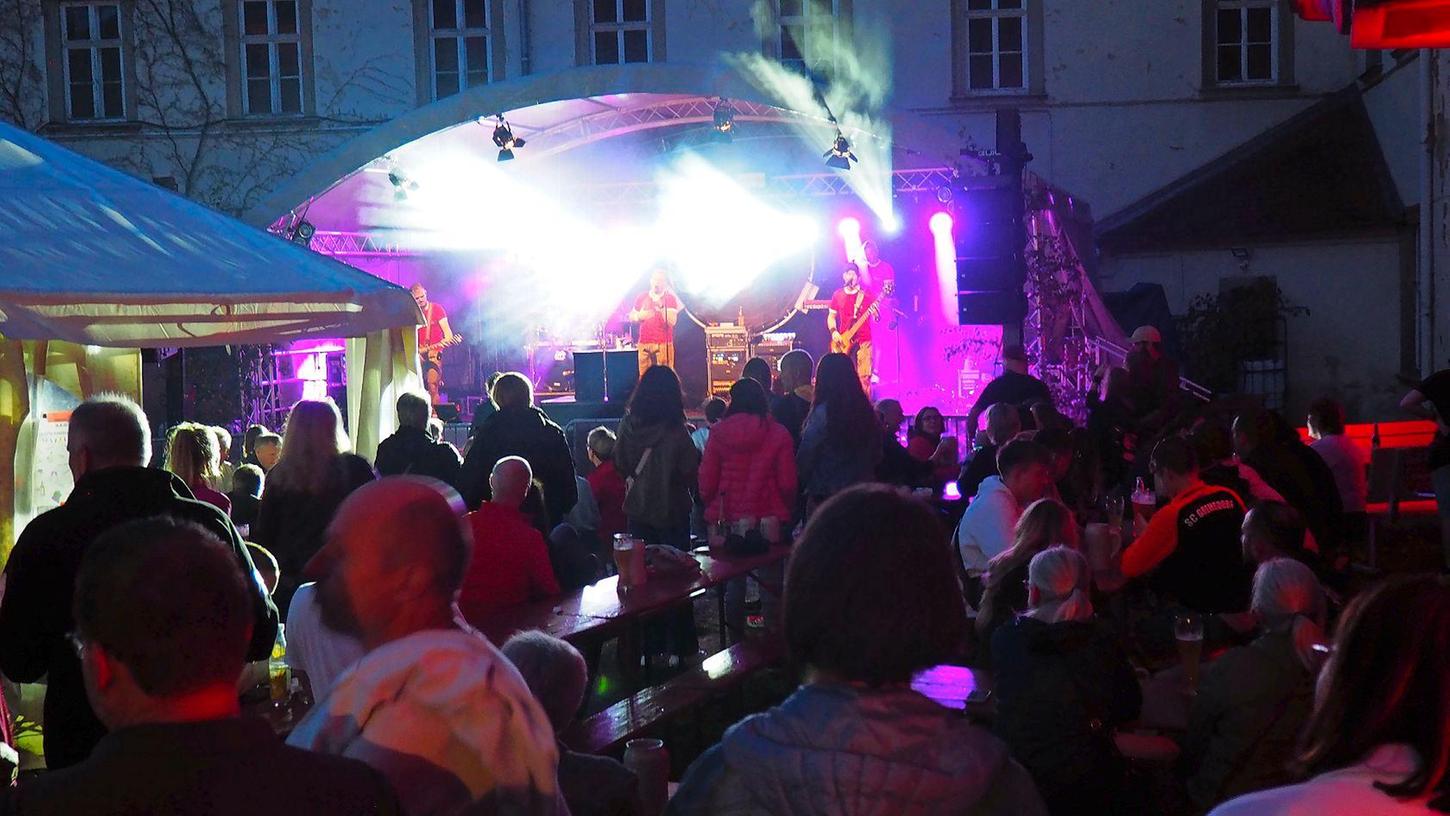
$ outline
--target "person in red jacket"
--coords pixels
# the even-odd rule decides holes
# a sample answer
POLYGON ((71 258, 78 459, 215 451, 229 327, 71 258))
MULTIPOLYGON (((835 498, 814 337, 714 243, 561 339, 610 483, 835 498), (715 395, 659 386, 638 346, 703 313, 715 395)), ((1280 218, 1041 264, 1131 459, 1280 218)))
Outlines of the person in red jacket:
POLYGON ((594 468, 586 478, 598 508, 600 520, 597 531, 601 542, 607 545, 612 541, 615 534, 627 531, 627 519, 623 507, 626 485, 625 479, 614 466, 613 457, 616 439, 615 434, 606 427, 600 426, 590 431, 587 438, 588 458, 594 468))
POLYGON ((714 426, 705 448, 699 476, 701 496, 707 521, 734 524, 737 520, 776 518, 784 528, 788 526, 797 483, 797 476, 789 431, 769 416, 767 396, 755 380, 740 380, 731 387, 729 408, 721 422, 714 426))
POLYGON ((559 594, 560 590, 543 536, 520 509, 533 481, 530 464, 520 457, 510 456, 499 460, 492 470, 489 481, 492 498, 467 516, 474 540, 472 557, 459 594, 459 605, 468 620, 475 620, 493 611, 535 599, 559 594))
MULTIPOLYGON (((758 525, 764 519, 776 519, 776 530, 788 531, 797 487, 797 477, 793 444, 789 431, 769 416, 769 402, 763 387, 756 380, 742 379, 730 388, 730 405, 723 419, 713 427, 705 448, 699 474, 700 497, 704 504, 706 522, 723 522, 732 526, 740 520, 752 520, 758 525)), ((726 586, 726 622, 738 638, 743 629, 744 617, 745 580, 737 579, 726 586)))

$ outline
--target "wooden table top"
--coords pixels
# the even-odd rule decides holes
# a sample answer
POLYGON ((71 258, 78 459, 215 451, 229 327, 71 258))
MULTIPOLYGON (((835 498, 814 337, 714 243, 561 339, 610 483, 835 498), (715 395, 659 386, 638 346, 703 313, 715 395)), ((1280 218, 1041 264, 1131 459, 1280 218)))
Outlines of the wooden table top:
POLYGON ((695 593, 750 574, 764 567, 784 561, 791 549, 782 545, 757 556, 733 557, 722 554, 694 555, 701 567, 699 573, 652 571, 646 584, 621 589, 618 576, 609 576, 574 592, 478 614, 464 610, 467 620, 497 644, 516 632, 535 628, 570 642, 609 637, 623 625, 684 602, 695 593))

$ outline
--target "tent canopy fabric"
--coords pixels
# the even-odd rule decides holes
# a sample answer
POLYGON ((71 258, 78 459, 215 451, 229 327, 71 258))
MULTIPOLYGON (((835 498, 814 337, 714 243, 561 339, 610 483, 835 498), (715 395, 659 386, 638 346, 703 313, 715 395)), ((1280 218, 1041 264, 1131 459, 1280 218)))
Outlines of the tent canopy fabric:
POLYGON ((197 346, 288 341, 308 336, 351 337, 421 322, 419 310, 409 293, 397 286, 273 236, 0 121, 0 334, 13 339, 57 339, 102 346, 197 346))

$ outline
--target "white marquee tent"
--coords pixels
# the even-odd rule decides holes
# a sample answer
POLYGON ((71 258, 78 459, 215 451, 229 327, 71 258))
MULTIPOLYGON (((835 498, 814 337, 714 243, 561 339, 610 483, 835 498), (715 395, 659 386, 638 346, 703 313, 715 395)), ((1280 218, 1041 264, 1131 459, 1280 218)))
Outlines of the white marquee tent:
POLYGON ((94 392, 117 390, 140 396, 139 348, 286 342, 305 337, 348 337, 349 422, 358 451, 371 455, 382 433, 391 431, 392 415, 384 404, 398 388, 417 385, 414 327, 421 315, 408 292, 373 276, 280 239, 0 121, 0 561, 24 520, 64 498, 69 476, 56 460, 55 434, 64 424, 44 422, 94 392))

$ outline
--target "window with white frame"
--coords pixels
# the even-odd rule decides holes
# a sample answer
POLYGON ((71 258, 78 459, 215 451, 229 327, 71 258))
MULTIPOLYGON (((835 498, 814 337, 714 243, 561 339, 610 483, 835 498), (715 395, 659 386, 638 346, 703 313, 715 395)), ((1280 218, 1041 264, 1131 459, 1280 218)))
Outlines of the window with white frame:
POLYGON ((778 0, 778 58, 781 63, 802 72, 815 73, 829 70, 837 36, 838 0, 778 0))
POLYGON ((112 120, 125 118, 125 87, 121 25, 121 9, 119 3, 69 3, 61 6, 61 37, 63 44, 66 115, 69 120, 112 120))
POLYGON ((467 88, 485 84, 489 81, 492 50, 489 22, 490 0, 430 0, 430 18, 433 95, 435 99, 445 97, 467 88))
POLYGON ((650 62, 652 55, 652 28, 650 16, 650 0, 591 0, 591 32, 593 65, 650 62))
POLYGON ((965 0, 965 90, 970 93, 1023 92, 1029 87, 1027 46, 1029 17, 1026 0, 965 0))
POLYGON ((1277 11, 1277 0, 1217 0, 1214 12, 1214 77, 1219 85, 1273 84, 1279 81, 1278 51, 1279 17, 1277 11))
POLYGON ((239 5, 243 112, 250 115, 299 114, 303 109, 303 56, 299 0, 243 0, 239 5))

